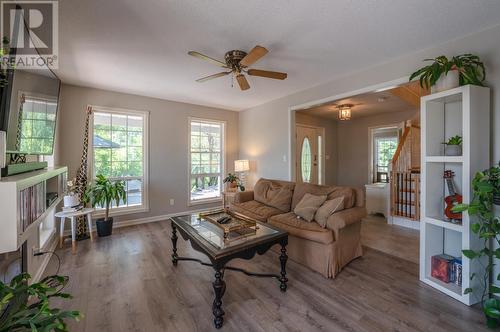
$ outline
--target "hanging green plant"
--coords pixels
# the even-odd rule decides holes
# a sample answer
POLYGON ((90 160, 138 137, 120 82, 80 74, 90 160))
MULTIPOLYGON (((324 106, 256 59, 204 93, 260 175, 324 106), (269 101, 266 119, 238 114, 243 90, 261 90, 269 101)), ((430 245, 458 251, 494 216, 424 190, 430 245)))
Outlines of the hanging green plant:
POLYGON ((11 62, 9 61, 10 43, 8 38, 7 37, 3 37, 2 39, 2 43, 0 47, 0 88, 5 87, 8 83, 8 70, 12 68, 11 66, 11 62))
MULTIPOLYGON (((500 327, 500 301, 495 298, 500 292, 500 288, 495 285, 495 281, 500 281, 500 273, 493 277, 494 259, 500 259, 500 218, 494 215, 493 210, 493 203, 495 195, 498 195, 500 191, 500 162, 499 165, 484 171, 476 173, 472 183, 473 193, 473 197, 470 204, 460 204, 455 206, 452 210, 454 212, 467 212, 471 218, 471 229, 473 233, 477 234, 483 242, 483 247, 478 250, 462 250, 463 255, 472 260, 486 260, 487 265, 483 266, 483 276, 473 274, 471 279, 477 278, 482 291, 481 302, 487 321, 487 326, 492 327, 500 327), (497 249, 490 249, 492 243, 496 243, 497 249)), ((468 287, 464 293, 470 293, 474 290, 468 287)))
POLYGON ((83 315, 77 311, 68 311, 55 308, 50 304, 50 299, 55 298, 59 298, 66 299, 71 298, 70 294, 60 292, 70 280, 66 277, 56 275, 47 277, 37 283, 29 284, 30 275, 26 273, 22 273, 12 279, 8 285, 0 281, 0 332, 15 331, 55 331, 59 332, 68 331, 66 320, 71 319, 78 321, 83 315))

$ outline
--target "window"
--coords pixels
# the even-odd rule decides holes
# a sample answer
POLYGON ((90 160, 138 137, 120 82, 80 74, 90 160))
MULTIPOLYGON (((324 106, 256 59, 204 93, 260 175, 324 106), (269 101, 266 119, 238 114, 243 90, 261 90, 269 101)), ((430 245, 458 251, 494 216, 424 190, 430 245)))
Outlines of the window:
POLYGON ((373 152, 374 160, 374 182, 389 182, 389 166, 391 162, 398 145, 398 140, 397 133, 391 132, 381 132, 377 134, 374 134, 374 154, 373 152))
POLYGON ((56 120, 57 100, 53 100, 44 98, 23 95, 24 100, 22 105, 21 134, 19 142, 18 150, 29 154, 44 154, 49 155, 53 153, 54 133, 56 120))
POLYGON ((191 203, 204 202, 221 199, 222 177, 224 173, 224 140, 225 126, 224 122, 208 120, 194 119, 189 119, 190 131, 189 162, 189 177, 190 199, 191 203))
POLYGON ((91 131, 92 142, 91 143, 92 149, 89 153, 92 159, 92 174, 95 179, 97 174, 101 174, 113 180, 120 180, 125 182, 126 192, 126 200, 121 202, 118 207, 114 202, 112 208, 116 210, 131 211, 146 211, 148 207, 147 193, 148 175, 147 157, 148 153, 148 112, 121 110, 113 110, 94 107, 91 131))

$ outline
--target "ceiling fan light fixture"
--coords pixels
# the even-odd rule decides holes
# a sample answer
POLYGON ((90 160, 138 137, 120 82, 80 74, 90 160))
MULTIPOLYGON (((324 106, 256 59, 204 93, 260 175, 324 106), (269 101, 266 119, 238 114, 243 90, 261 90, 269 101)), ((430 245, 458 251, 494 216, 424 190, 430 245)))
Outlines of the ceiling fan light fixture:
POLYGON ((351 112, 352 105, 348 104, 346 104, 338 106, 338 112, 339 120, 343 121, 347 121, 350 120, 352 115, 351 112))

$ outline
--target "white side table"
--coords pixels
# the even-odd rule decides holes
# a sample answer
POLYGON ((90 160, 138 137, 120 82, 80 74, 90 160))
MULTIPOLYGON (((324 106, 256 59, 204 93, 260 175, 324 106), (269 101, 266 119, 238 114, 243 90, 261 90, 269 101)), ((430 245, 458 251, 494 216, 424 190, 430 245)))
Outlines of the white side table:
POLYGON ((93 208, 85 208, 78 211, 72 212, 67 212, 61 211, 56 213, 55 216, 56 218, 60 218, 60 239, 59 243, 61 249, 63 246, 63 241, 65 220, 70 218, 71 224, 72 248, 72 253, 75 254, 76 252, 76 217, 81 216, 86 216, 88 224, 89 232, 91 241, 93 241, 92 228, 92 219, 91 215, 94 210, 93 208))

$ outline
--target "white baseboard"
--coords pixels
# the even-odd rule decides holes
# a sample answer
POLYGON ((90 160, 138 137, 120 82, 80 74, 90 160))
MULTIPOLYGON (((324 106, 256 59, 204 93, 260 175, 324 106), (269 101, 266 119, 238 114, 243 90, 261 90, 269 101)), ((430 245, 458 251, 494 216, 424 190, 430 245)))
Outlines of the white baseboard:
MULTIPOLYGON (((52 256, 49 252, 43 256, 42 264, 41 262, 41 264, 36 272, 32 277, 31 283, 35 283, 41 280, 41 278, 52 256)), ((52 251, 55 251, 56 248, 58 243, 56 233, 53 233, 47 242, 47 244, 40 250, 46 252, 52 251)))
MULTIPOLYGON (((167 220, 172 217, 207 211, 209 209, 205 208, 203 209, 197 209, 169 214, 155 216, 135 219, 118 222, 113 222, 113 229, 143 224, 167 220)), ((71 231, 67 228, 64 233, 65 236, 71 236, 71 231)), ((93 222, 93 229, 96 230, 95 223, 95 219, 93 222)))
POLYGON ((388 219, 390 219, 390 224, 396 225, 404 227, 413 229, 418 230, 420 229, 420 223, 419 221, 411 220, 409 219, 396 216, 392 216, 388 219))

